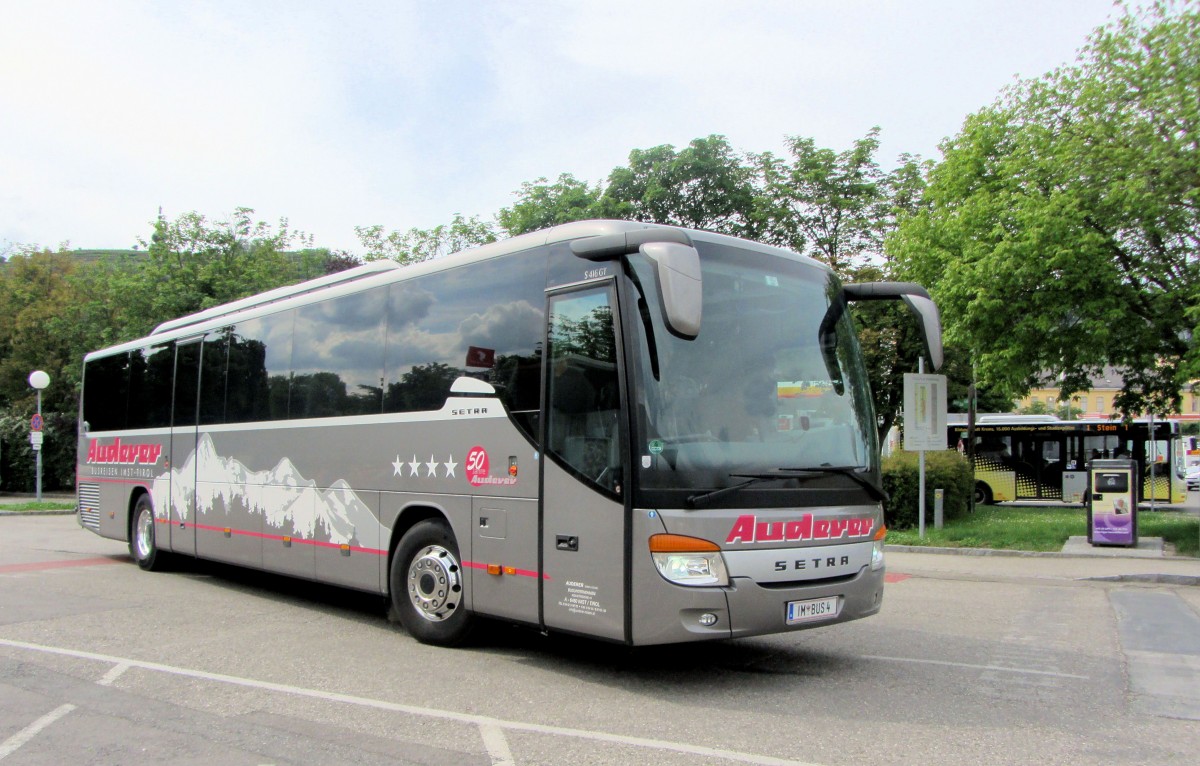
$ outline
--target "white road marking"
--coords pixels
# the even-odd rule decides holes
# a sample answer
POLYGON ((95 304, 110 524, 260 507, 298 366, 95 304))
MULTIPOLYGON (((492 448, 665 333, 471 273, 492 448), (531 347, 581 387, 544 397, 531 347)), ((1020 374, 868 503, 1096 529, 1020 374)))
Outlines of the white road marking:
POLYGON ((492 761, 492 766, 515 766, 515 762, 502 729, 496 726, 480 724, 479 728, 485 747, 492 761))
POLYGON ((123 662, 116 665, 107 672, 96 684, 103 686, 108 686, 115 682, 119 677, 129 670, 131 665, 123 662))
POLYGON ((682 743, 579 729, 513 721, 404 704, 239 677, 89 652, 4 639, 0 639, 0 646, 120 665, 185 677, 395 712, 462 723, 479 727, 544 734, 720 759, 759 766, 821 766, 817 764, 682 743))
POLYGON ((16 733, 0 744, 0 760, 2 760, 17 750, 46 728, 75 709, 73 704, 65 704, 38 719, 21 731, 16 733))
POLYGON ((1040 676, 1048 676, 1086 680, 1090 680, 1089 676, 1028 668, 1010 667, 1006 666, 964 663, 937 660, 897 657, 866 655, 858 655, 863 659, 891 662, 914 664, 925 664, 961 668, 975 670, 981 670, 1040 676))

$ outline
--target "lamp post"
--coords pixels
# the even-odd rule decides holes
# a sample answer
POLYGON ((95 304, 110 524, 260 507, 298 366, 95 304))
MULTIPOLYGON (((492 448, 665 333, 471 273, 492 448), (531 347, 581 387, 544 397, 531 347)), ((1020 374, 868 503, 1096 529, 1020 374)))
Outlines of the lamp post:
POLYGON ((38 370, 31 373, 29 377, 29 385, 37 391, 37 413, 31 425, 31 441, 36 457, 36 498, 37 502, 42 502, 42 429, 41 392, 49 385, 50 377, 46 372, 38 370))

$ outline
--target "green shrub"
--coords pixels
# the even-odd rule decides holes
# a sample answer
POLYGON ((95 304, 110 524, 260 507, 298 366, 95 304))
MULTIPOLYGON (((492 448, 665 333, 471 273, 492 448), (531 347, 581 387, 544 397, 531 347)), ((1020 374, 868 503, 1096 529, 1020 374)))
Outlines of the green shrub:
MULTIPOLYGON (((931 527, 934 520, 935 489, 944 489, 943 511, 945 522, 963 517, 968 513, 968 505, 974 482, 968 462, 955 450, 925 452, 926 474, 926 525, 931 527)), ((918 527, 917 511, 919 500, 919 462, 917 453, 901 451, 884 459, 882 464, 883 486, 890 498, 885 504, 885 522, 889 528, 901 529, 918 527)))

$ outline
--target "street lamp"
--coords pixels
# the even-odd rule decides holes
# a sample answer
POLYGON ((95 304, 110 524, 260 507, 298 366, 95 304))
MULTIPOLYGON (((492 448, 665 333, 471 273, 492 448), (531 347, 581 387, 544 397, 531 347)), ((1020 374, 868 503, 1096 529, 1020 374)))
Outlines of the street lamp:
POLYGON ((46 372, 38 370, 31 373, 28 380, 30 386, 37 391, 37 413, 31 425, 31 441, 36 457, 36 499, 39 504, 42 500, 42 427, 41 392, 49 385, 50 377, 46 372))

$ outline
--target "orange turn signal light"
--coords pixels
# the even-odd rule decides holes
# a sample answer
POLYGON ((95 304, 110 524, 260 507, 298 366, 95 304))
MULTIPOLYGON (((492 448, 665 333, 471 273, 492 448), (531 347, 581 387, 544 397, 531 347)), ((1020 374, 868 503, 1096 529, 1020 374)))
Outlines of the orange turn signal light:
POLYGON ((886 525, 881 525, 877 532, 875 534, 873 538, 875 540, 882 540, 886 537, 887 531, 886 525))
POLYGON ((705 539, 673 534, 654 534, 648 540, 651 553, 681 553, 708 551, 720 551, 720 547, 715 543, 705 539))

